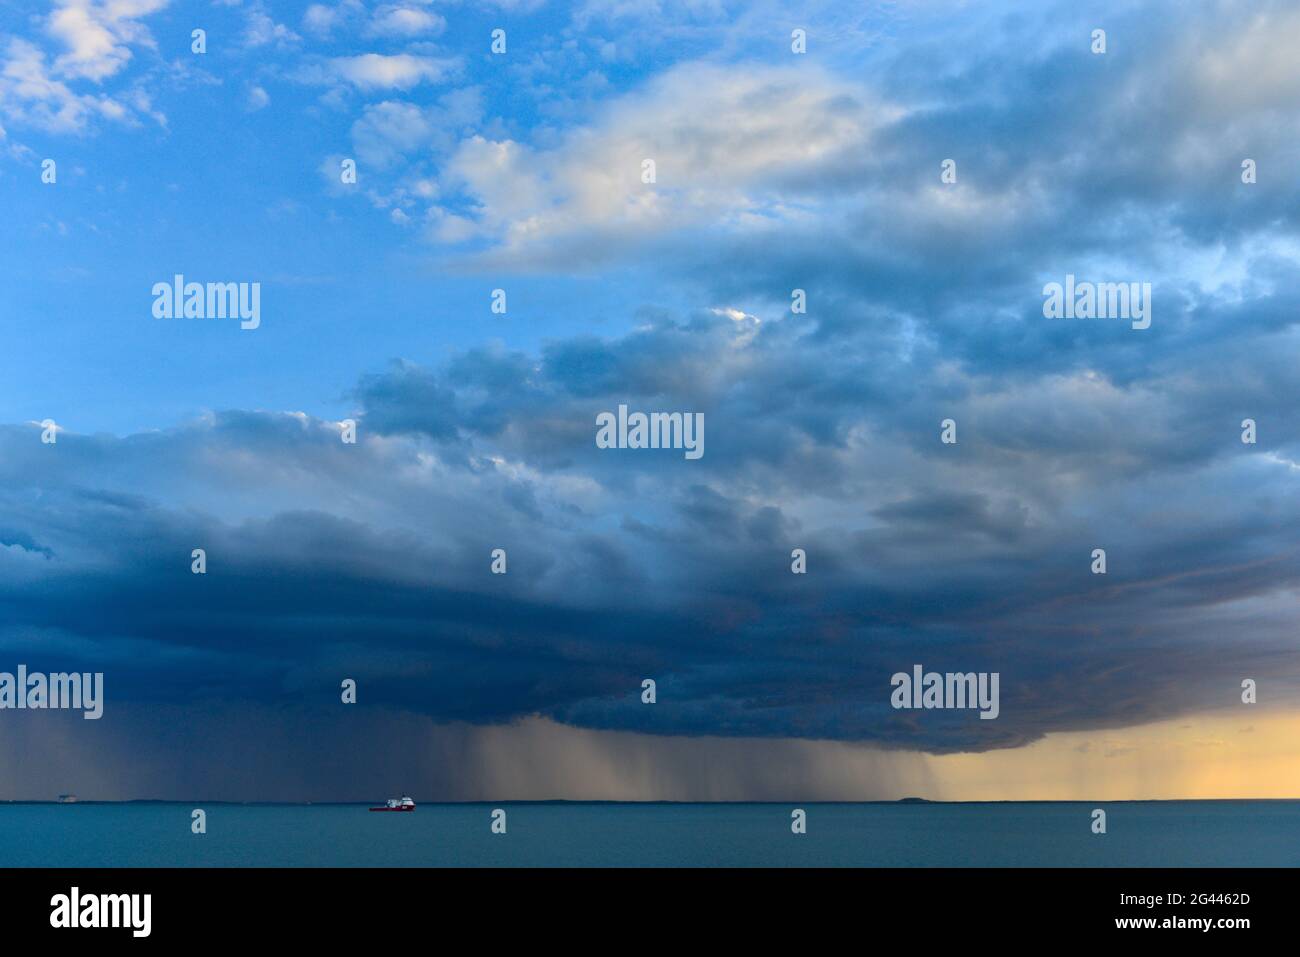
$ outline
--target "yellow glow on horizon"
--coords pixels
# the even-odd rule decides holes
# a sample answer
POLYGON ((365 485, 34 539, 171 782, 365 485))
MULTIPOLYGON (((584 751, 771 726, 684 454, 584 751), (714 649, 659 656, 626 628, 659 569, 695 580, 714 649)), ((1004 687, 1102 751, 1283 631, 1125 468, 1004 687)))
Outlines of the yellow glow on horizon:
POLYGON ((1114 730, 1054 734, 1023 748, 975 754, 929 756, 928 768, 936 793, 921 795, 936 800, 1117 800, 1240 798, 1300 798, 1300 712, 1255 711, 1244 706, 1239 714, 1197 716, 1114 730))

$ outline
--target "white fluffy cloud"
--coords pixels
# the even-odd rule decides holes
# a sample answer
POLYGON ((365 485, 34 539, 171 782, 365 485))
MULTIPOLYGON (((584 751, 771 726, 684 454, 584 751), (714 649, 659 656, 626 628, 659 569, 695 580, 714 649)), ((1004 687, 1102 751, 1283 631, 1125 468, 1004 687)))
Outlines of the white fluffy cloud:
POLYGON ((427 151, 445 152, 455 146, 458 132, 481 118, 483 107, 481 93, 475 88, 462 88, 445 94, 434 104, 423 107, 401 100, 388 100, 367 106, 362 116, 353 125, 351 134, 357 156, 368 167, 389 168, 401 159, 427 151))
POLYGON ((45 20, 43 31, 63 49, 52 58, 35 42, 15 37, 10 39, 0 60, 0 115, 53 132, 79 132, 95 116, 121 121, 142 113, 165 123, 165 118, 151 109, 149 97, 138 89, 115 97, 100 90, 105 81, 119 74, 133 58, 132 47, 154 48, 153 37, 139 19, 163 9, 169 0, 118 0, 97 3, 92 0, 61 0, 45 20), (71 86, 79 80, 94 84, 90 91, 80 91, 71 86))
POLYGON ((126 108, 119 102, 103 94, 79 94, 53 75, 44 53, 37 47, 23 40, 15 38, 10 40, 0 67, 0 109, 6 117, 54 132, 77 132, 95 115, 117 120, 126 113, 126 108))
POLYGON ((319 37, 326 37, 345 19, 355 13, 360 5, 352 1, 332 6, 327 4, 315 3, 309 5, 303 15, 302 26, 307 33, 319 37))
POLYGON ((247 109, 250 111, 256 111, 262 109, 270 103, 270 98, 265 89, 260 86, 253 86, 249 91, 247 101, 247 109))
POLYGON ((245 45, 249 47, 261 47, 273 44, 281 45, 294 43, 300 39, 292 30, 285 25, 277 22, 263 9, 255 9, 249 12, 244 40, 245 45))
POLYGON ((169 0, 115 0, 97 3, 92 0, 61 0, 47 21, 47 32, 60 41, 68 50, 55 60, 55 68, 62 75, 69 77, 83 77, 99 82, 119 72, 132 57, 131 44, 152 46, 153 42, 148 30, 137 19, 165 8, 169 0))
POLYGON ((454 61, 410 54, 384 55, 373 52, 356 56, 337 58, 331 61, 337 75, 362 90, 395 89, 409 89, 423 82, 437 82, 445 78, 455 66, 454 61))
POLYGON ((443 17, 431 11, 410 6, 389 4, 380 7, 375 11, 368 29, 369 33, 377 36, 410 37, 442 33, 447 24, 443 17))
MULTIPOLYGON (((703 222, 732 227, 797 217, 799 200, 811 196, 802 184, 852 159, 869 145, 874 129, 895 112, 868 101, 864 94, 817 71, 690 64, 670 71, 643 91, 620 99, 587 126, 571 131, 553 148, 539 150, 518 142, 475 136, 463 142, 443 173, 449 187, 462 189, 474 208, 467 217, 479 236, 497 240, 513 254, 536 253, 580 234, 599 236, 602 245, 633 234, 641 238, 703 222), (655 183, 641 180, 647 159, 655 163, 655 183)), ((463 235, 462 215, 458 212, 457 227, 463 235)))

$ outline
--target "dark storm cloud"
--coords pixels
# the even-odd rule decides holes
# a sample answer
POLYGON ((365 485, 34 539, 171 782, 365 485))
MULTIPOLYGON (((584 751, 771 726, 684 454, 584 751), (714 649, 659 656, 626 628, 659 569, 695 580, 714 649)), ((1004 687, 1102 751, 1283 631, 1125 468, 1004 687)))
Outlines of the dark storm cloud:
POLYGON ((1030 376, 994 385, 974 371, 888 360, 913 372, 905 403, 863 378, 888 348, 862 340, 838 343, 800 332, 797 320, 703 315, 614 338, 553 344, 537 355, 473 353, 432 369, 403 364, 361 381, 358 445, 343 446, 337 426, 298 415, 235 413, 142 438, 61 436, 57 446, 41 446, 33 426, 3 431, 4 458, 11 466, 0 518, 14 544, 2 553, 8 653, 33 665, 105 659, 117 694, 135 700, 237 699, 325 707, 345 676, 358 679, 368 700, 446 720, 491 722, 538 714, 589 727, 662 733, 841 738, 938 751, 1016 746, 1050 731, 1122 724, 1226 705, 1241 678, 1267 670, 1275 696, 1294 699, 1300 670, 1288 651, 1289 594, 1300 583, 1293 433, 1283 424, 1290 397, 1256 389, 1257 375, 1286 377, 1284 358, 1203 374, 1154 375, 1127 390, 1086 374, 1030 376), (888 707, 889 676, 918 662, 932 669, 1002 673, 1002 717, 990 723, 963 712, 902 715, 888 707), (594 413, 622 402, 644 409, 706 410, 706 457, 690 463, 673 451, 596 450, 594 413), (1204 417, 1225 396, 1238 396, 1265 423, 1260 446, 1242 446, 1233 416, 1204 417), (959 444, 939 444, 939 415, 959 420, 959 444), (638 699, 642 677, 660 682, 659 704, 648 709, 638 699), (489 574, 491 548, 508 548, 509 574, 489 574), (1092 548, 1108 549, 1109 575, 1089 574, 1092 548), (809 575, 790 574, 791 548, 808 550, 809 575), (207 549, 208 575, 190 574, 191 548, 207 549), (945 396, 926 413, 909 407, 931 391, 945 396))

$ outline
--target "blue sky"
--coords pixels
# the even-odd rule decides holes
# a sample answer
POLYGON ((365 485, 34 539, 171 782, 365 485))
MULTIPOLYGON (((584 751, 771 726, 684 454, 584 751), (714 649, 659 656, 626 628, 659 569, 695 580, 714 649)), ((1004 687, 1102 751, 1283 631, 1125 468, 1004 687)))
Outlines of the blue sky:
MULTIPOLYGON (((416 200, 387 202, 420 172, 435 173, 437 156, 392 157, 374 166, 364 159, 382 149, 383 134, 363 125, 367 111, 386 106, 438 111, 440 99, 460 95, 463 106, 437 134, 448 145, 482 127, 525 138, 578 123, 582 108, 533 85, 535 76, 561 87, 592 71, 559 58, 568 16, 546 9, 491 13, 454 7, 452 21, 416 4, 430 25, 412 36, 372 27, 376 14, 345 5, 336 26, 310 29, 300 9, 276 11, 254 5, 140 5, 161 8, 140 20, 122 18, 133 30, 98 82, 83 80, 69 96, 108 97, 126 112, 118 122, 95 117, 89 107, 69 122, 14 119, 4 177, 7 218, 19 227, 6 232, 4 258, 9 317, 40 317, 42 335, 13 337, 33 350, 9 352, 4 403, 17 417, 54 417, 88 431, 127 432, 175 423, 212 407, 305 408, 342 417, 359 369, 376 367, 397 356, 428 362, 493 336, 534 347, 543 337, 627 320, 634 281, 615 283, 568 275, 513 275, 510 269, 471 273, 445 267, 450 250, 429 241, 416 200), (141 290, 179 270, 200 279, 245 277, 262 282, 270 321, 254 343, 206 329, 173 336, 140 310, 141 290), (448 63, 444 80, 358 86, 336 78, 328 64, 363 52, 448 63), (359 189, 332 188, 321 168, 330 158, 361 155, 359 189), (517 25, 519 52, 508 62, 494 63, 487 48, 492 28, 517 25), (513 302, 509 319, 493 319, 487 308, 490 290, 509 279, 513 302), (31 174, 47 156, 56 159, 61 176, 52 190, 31 174), (208 53, 190 53, 192 28, 208 31, 208 53), (395 225, 395 210, 411 215, 413 225, 395 225), (41 360, 45 349, 62 357, 57 363, 41 360), (521 62, 545 55, 545 67, 521 62)), ((9 8, 2 26, 56 60, 62 45, 41 15, 9 8)), ((645 69, 616 63, 602 75, 612 91, 634 85, 645 69)), ((27 114, 59 104, 27 100, 11 88, 8 102, 27 114)), ((400 137, 400 116, 381 130, 400 137)))
MULTIPOLYGON (((1287 3, 1004 4, 450 3, 0 3, 0 547, 0 660, 106 671, 107 716, 92 729, 21 718, 28 754, 58 735, 96 742, 92 770, 27 765, 28 789, 76 790, 80 772, 110 797, 225 786, 197 763, 180 782, 129 767, 167 768, 190 739, 238 750, 233 728, 256 712, 267 742, 234 797, 366 797, 356 782, 402 776, 443 795, 600 796, 715 795, 710 775, 730 774, 727 795, 771 796, 790 782, 755 768, 763 741, 797 758, 833 796, 894 796, 882 778, 960 797, 974 787, 927 756, 991 754, 1199 716, 1236 720, 1241 678, 1268 676, 1262 708, 1286 721, 1300 703, 1300 664, 1294 651, 1300 437, 1297 403, 1300 70, 1292 53, 1300 15, 1287 3), (996 722, 890 710, 888 677, 918 661, 940 669, 1000 671, 1004 704, 996 722), (706 456, 596 449, 595 415, 619 405, 706 414, 706 456), (173 277, 261 283, 261 325, 153 318, 151 287, 173 277), (1042 287, 1065 277, 1152 284, 1153 324, 1044 318, 1042 287), (487 775, 485 751, 542 748, 591 754, 571 780, 528 769, 487 775), (381 743, 415 716, 439 743, 444 778, 409 746, 381 743), (612 764, 634 752, 668 779, 611 793, 612 764), (345 737, 366 754, 332 778, 316 759, 345 737), (366 724, 334 703, 346 676, 359 680, 366 724), (210 574, 189 575, 191 548, 208 549, 210 574), (487 573, 491 548, 510 552, 507 576, 487 573), (791 548, 808 549, 809 575, 789 574, 791 548), (639 703, 641 678, 659 680, 659 704, 639 703), (1088 571, 1094 547, 1110 555, 1105 579, 1088 571), (939 443, 940 420, 958 421, 958 445, 939 443), (38 441, 47 417, 64 429, 54 447, 38 441), (355 447, 338 441, 343 418, 359 422, 355 447), (1245 417, 1258 421, 1258 444, 1240 442, 1245 417), (490 312, 494 288, 507 290, 508 314, 490 312), (791 313, 791 290, 807 291, 808 313, 791 313), (357 183, 339 182, 343 159, 357 161, 357 183), (270 743, 307 726, 301 748, 270 743), (793 29, 807 30, 807 53, 791 52, 793 29), (489 51, 494 28, 506 30, 506 53, 489 51)), ((1149 794, 1132 768, 1115 777, 1117 794, 1149 794)), ((1191 771, 1181 795, 1215 792, 1191 771)))

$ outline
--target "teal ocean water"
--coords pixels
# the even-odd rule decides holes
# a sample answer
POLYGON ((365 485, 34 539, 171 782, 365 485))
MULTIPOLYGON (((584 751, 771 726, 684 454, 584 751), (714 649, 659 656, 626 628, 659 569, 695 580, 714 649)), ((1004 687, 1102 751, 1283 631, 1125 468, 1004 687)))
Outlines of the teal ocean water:
POLYGON ((606 804, 566 803, 422 804, 414 813, 370 814, 364 805, 114 804, 0 804, 0 866, 1069 866, 1300 866, 1300 801, 1193 801, 1183 802, 933 804, 807 804, 807 834, 791 833, 791 804, 606 804), (1107 810, 1107 834, 1094 836, 1089 827, 1094 806, 1107 810), (490 817, 493 806, 507 811, 507 834, 491 834, 490 817), (207 811, 207 834, 191 834, 191 810, 197 806, 207 811))

